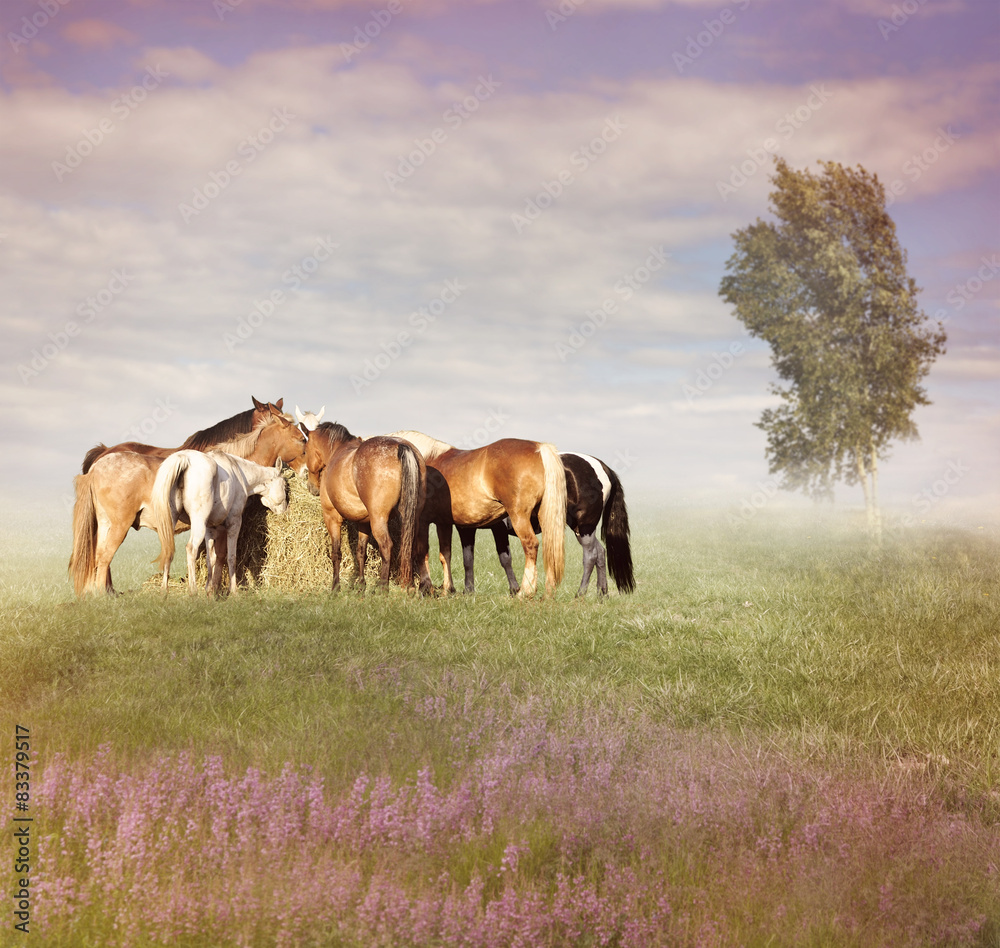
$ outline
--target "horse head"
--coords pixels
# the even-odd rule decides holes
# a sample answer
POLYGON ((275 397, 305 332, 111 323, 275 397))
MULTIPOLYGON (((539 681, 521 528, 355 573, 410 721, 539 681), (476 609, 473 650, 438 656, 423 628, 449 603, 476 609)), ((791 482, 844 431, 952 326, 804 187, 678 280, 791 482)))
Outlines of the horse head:
POLYGON ((271 423, 275 427, 277 440, 276 446, 278 460, 285 463, 297 474, 302 474, 306 467, 306 437, 296 424, 288 419, 282 414, 274 417, 271 423))
POLYGON ((280 458, 276 461, 274 475, 267 483, 265 489, 261 494, 261 501, 266 508, 278 515, 283 515, 288 507, 287 484, 281 473, 282 462, 280 458))
POLYGON ((251 396, 255 411, 255 425, 265 423, 269 418, 280 417, 290 421, 291 417, 284 414, 283 410, 283 398, 279 398, 276 402, 261 402, 253 396, 251 396))
POLYGON ((306 434, 316 428, 320 423, 325 413, 325 406, 322 407, 318 413, 310 412, 312 411, 302 412, 296 404, 295 411, 295 417, 302 429, 306 434))
POLYGON ((318 496, 320 479, 331 457, 340 445, 359 439, 348 431, 344 425, 325 421, 309 432, 306 444, 305 462, 308 473, 308 485, 311 493, 318 496))

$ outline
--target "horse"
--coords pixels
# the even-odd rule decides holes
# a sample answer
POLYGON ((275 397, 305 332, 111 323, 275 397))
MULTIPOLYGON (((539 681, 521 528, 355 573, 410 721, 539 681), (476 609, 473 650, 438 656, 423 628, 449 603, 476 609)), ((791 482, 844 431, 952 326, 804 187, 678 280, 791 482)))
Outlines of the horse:
MULTIPOLYGON (((68 570, 78 597, 88 592, 115 594, 109 565, 130 528, 154 527, 149 515, 152 488, 157 471, 164 459, 151 455, 128 451, 111 451, 97 459, 85 474, 77 475, 75 479, 76 498, 73 515, 73 549, 68 570)), ((268 466, 280 460, 300 474, 305 465, 305 437, 297 426, 278 414, 267 412, 263 422, 251 431, 216 445, 219 450, 268 466)))
POLYGON ((320 423, 325 413, 325 406, 322 407, 318 413, 308 412, 302 412, 296 404, 295 409, 295 418, 306 435, 320 423))
POLYGON ((177 451, 185 449, 209 450, 242 434, 249 433, 273 416, 285 416, 282 410, 283 398, 279 398, 276 403, 262 403, 251 395, 254 407, 192 434, 178 448, 164 448, 136 442, 125 442, 109 447, 101 443, 87 451, 81 466, 81 473, 86 475, 97 460, 107 454, 122 451, 128 451, 162 459, 177 451))
POLYGON ((352 435, 342 424, 323 422, 309 433, 306 448, 309 490, 321 499, 322 516, 331 540, 332 577, 331 591, 336 592, 340 586, 341 526, 345 520, 357 525, 359 533, 357 577, 363 581, 368 537, 373 536, 378 545, 382 564, 379 577, 379 587, 387 590, 393 544, 389 530, 389 517, 393 510, 398 511, 401 523, 399 581, 406 590, 411 586, 414 547, 426 490, 426 469, 419 452, 408 441, 392 436, 377 436, 365 439, 352 435))
POLYGON ((167 593, 170 567, 175 554, 174 525, 181 516, 190 523, 190 536, 186 545, 188 572, 188 592, 193 595, 197 592, 196 562, 202 543, 206 546, 207 573, 206 590, 209 594, 217 590, 221 576, 221 563, 214 544, 221 529, 226 534, 230 595, 237 592, 236 553, 245 505, 250 496, 259 495, 265 507, 280 515, 287 509, 287 490, 280 459, 271 468, 218 451, 207 452, 185 449, 174 453, 160 464, 151 493, 151 519, 161 542, 161 554, 158 561, 162 572, 162 590, 167 593))
MULTIPOLYGON (((618 475, 603 461, 588 455, 565 452, 560 454, 566 472, 567 490, 566 524, 573 530, 583 549, 583 577, 576 596, 586 595, 592 573, 596 565, 598 592, 603 596, 608 594, 607 575, 609 571, 620 593, 631 593, 636 589, 630 545, 630 530, 623 489, 618 475), (601 540, 596 537, 598 522, 601 527, 601 540)), ((518 585, 510 564, 508 534, 513 533, 508 519, 491 527, 501 564, 504 568, 512 595, 518 591, 518 585)), ((466 561, 472 564, 471 550, 466 561)))
POLYGON ((489 527, 508 516, 526 555, 522 581, 517 593, 521 597, 532 597, 536 591, 538 542, 532 524, 533 516, 540 527, 544 554, 546 596, 553 595, 564 573, 564 538, 567 489, 565 471, 555 446, 547 443, 508 438, 469 450, 460 449, 419 432, 402 430, 394 435, 412 442, 422 454, 426 463, 439 471, 447 482, 451 496, 452 519, 462 539, 466 562, 466 592, 474 592, 473 569, 466 542, 478 528, 489 527))

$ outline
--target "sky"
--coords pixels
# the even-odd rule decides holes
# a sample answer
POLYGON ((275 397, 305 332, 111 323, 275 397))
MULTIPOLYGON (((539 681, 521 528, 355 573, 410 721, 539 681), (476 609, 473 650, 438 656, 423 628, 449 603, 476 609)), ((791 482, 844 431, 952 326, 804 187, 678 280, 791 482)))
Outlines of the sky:
MULTIPOLYGON (((0 7, 0 310, 3 466, 0 502, 68 507, 82 455, 94 444, 134 440, 174 447, 195 431, 251 406, 251 396, 318 412, 362 435, 412 428, 466 448, 504 437, 528 438, 599 456, 620 473, 627 495, 736 507, 778 496, 757 422, 777 380, 766 343, 748 337, 718 292, 736 230, 767 214, 773 155, 802 170, 828 159, 876 173, 892 194, 891 212, 927 317, 944 322, 949 343, 924 383, 932 403, 914 412, 921 440, 897 444, 879 479, 883 501, 900 512, 920 519, 1000 511, 1000 222, 999 7, 993 0, 731 0, 365 0, 3 0, 0 7)), ((859 505, 860 488, 840 486, 838 504, 859 505)))

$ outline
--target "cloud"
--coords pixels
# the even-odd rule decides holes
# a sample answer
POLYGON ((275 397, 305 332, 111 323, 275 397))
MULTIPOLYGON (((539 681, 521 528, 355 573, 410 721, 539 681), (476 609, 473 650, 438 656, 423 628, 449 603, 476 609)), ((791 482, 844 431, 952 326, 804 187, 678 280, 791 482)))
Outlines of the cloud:
MULTIPOLYGON (((940 0, 931 4, 925 0, 922 2, 914 2, 905 7, 899 3, 900 11, 909 16, 929 17, 945 14, 959 14, 968 8, 966 0, 940 0)), ((874 17, 887 18, 894 13, 894 5, 886 0, 839 0, 840 5, 849 12, 874 17)))
POLYGON ((140 39, 129 30, 111 21, 93 18, 86 18, 69 22, 61 31, 62 36, 80 48, 106 51, 117 45, 136 45, 140 39))
MULTIPOLYGON (((931 68, 923 76, 734 84, 667 74, 582 81, 538 91, 502 72, 455 70, 416 54, 418 43, 409 41, 348 65, 338 43, 263 50, 229 66, 196 46, 145 46, 133 74, 110 88, 16 87, 0 99, 0 124, 15 131, 0 143, 8 187, 0 195, 0 269, 5 285, 3 398, 20 411, 56 412, 84 392, 88 423, 63 430, 68 469, 94 440, 114 439, 150 413, 157 397, 173 396, 180 407, 156 433, 158 443, 179 443, 192 431, 243 408, 250 396, 287 398, 368 432, 411 426, 456 442, 499 408, 507 418, 503 434, 541 438, 606 455, 648 443, 651 426, 679 450, 718 468, 732 462, 748 477, 763 464, 759 436, 747 417, 770 404, 764 367, 748 359, 693 405, 680 396, 684 373, 698 371, 700 354, 743 336, 716 291, 733 231, 765 212, 772 152, 803 168, 826 156, 906 182, 901 206, 982 181, 993 173, 998 132, 988 104, 997 79, 993 67, 931 68), (905 168, 949 123, 960 136, 915 178, 905 168), (462 283, 463 292, 420 331, 411 318, 441 295, 449 280, 462 283), (565 360, 557 349, 598 310, 608 315, 565 360), (147 66, 167 75, 123 110, 120 102, 141 82, 147 66), (23 382, 18 366, 31 366, 36 352, 45 365, 23 382), (328 237, 338 248, 321 261, 314 248, 328 237), (368 362, 380 369, 368 385, 355 387, 368 362), (128 275, 127 287, 108 296, 116 270, 128 275), (92 319, 85 313, 103 292, 108 301, 92 319)), ((32 433, 18 428, 11 443, 30 452, 32 433)), ((657 483, 653 461, 631 473, 657 483)), ((993 371, 977 360, 977 379, 993 371)))

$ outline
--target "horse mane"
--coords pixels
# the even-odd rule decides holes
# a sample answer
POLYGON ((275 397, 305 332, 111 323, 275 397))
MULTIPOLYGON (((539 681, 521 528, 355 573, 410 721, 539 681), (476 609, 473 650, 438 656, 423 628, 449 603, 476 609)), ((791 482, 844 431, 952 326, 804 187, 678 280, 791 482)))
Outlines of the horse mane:
POLYGON ((349 432, 345 426, 336 422, 321 422, 313 431, 326 439, 331 445, 334 444, 354 440, 357 436, 349 432))
POLYGON ((208 428, 195 432, 181 445, 181 449, 204 450, 208 448, 219 448, 230 453, 237 453, 221 446, 222 442, 230 442, 250 433, 254 414, 257 409, 251 408, 219 422, 208 428))
POLYGON ((410 441, 417 449, 426 461, 430 461, 449 451, 454 450, 454 446, 417 431, 406 430, 393 432, 392 436, 410 441))
POLYGON ((267 425, 262 425, 252 431, 240 434, 230 440, 211 445, 211 450, 227 453, 247 461, 256 448, 259 440, 267 425))

